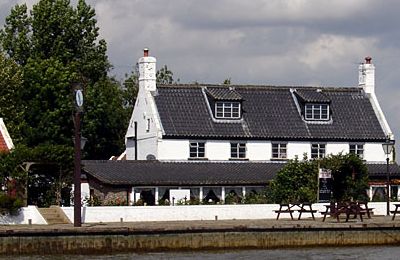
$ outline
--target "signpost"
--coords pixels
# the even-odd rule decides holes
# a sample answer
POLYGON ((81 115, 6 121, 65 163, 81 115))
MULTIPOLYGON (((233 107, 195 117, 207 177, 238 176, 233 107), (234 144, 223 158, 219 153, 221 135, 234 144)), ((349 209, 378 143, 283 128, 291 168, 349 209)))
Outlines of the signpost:
POLYGON ((322 168, 319 169, 318 180, 318 202, 329 202, 331 198, 332 188, 332 174, 331 170, 322 168))

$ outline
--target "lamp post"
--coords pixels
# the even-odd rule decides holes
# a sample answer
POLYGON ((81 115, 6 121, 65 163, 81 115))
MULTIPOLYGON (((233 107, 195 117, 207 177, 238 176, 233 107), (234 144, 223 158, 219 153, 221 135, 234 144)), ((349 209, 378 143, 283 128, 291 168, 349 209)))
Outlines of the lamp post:
POLYGON ((74 146, 74 227, 81 227, 81 121, 81 114, 83 111, 83 100, 82 85, 79 83, 73 83, 73 87, 75 96, 75 106, 74 125, 75 129, 74 146))
POLYGON ((390 194, 389 196, 390 190, 390 177, 389 160, 389 156, 392 152, 395 142, 394 140, 390 140, 388 137, 387 140, 382 145, 384 152, 386 155, 386 178, 387 176, 386 183, 386 196, 387 210, 387 214, 385 215, 389 216, 390 214, 390 194))

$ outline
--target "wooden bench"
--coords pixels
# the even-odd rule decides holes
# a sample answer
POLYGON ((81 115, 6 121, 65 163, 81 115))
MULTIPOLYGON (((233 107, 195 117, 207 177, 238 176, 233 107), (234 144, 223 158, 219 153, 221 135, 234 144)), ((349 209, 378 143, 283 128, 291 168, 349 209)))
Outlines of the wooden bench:
POLYGON ((276 214, 277 213, 278 214, 276 219, 278 220, 281 213, 289 213, 291 217, 292 221, 293 219, 293 212, 296 210, 293 210, 291 205, 289 204, 280 204, 280 206, 279 210, 274 210, 276 214))

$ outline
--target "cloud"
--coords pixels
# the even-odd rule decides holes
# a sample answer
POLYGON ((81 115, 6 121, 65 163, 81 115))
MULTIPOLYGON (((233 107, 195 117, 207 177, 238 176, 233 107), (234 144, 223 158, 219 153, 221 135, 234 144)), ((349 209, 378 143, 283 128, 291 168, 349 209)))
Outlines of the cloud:
MULTIPOLYGON (((394 0, 379 1, 369 0, 254 0, 250 1, 236 0, 172 0, 168 1, 162 0, 86 0, 95 8, 101 37, 107 41, 109 57, 115 68, 111 73, 122 79, 124 74, 130 72, 141 55, 144 47, 150 47, 150 54, 157 57, 159 68, 165 63, 182 82, 197 82, 220 83, 226 78, 230 77, 233 83, 252 84, 301 85, 356 86, 358 78, 358 64, 368 55, 372 56, 376 69, 376 91, 382 107, 396 136, 400 137, 400 121, 398 115, 400 108, 398 83, 400 79, 400 69, 398 65, 400 57, 400 30, 398 30, 400 1, 394 0)), ((0 24, 8 14, 11 7, 20 0, 0 0, 0 24)), ((37 1, 29 0, 30 6, 37 1)))

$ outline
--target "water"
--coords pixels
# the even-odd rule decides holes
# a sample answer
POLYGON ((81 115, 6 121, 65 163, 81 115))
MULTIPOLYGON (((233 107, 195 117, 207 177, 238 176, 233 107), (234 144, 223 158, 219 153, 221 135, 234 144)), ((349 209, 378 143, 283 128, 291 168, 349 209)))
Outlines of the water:
MULTIPOLYGON (((70 256, 66 255, 60 256, 34 256, 12 257, 12 259, 25 260, 37 259, 48 260, 52 259, 57 260, 79 260, 96 259, 100 260, 111 259, 122 259, 120 260, 137 259, 151 260, 158 259, 180 259, 184 260, 203 259, 216 259, 220 260, 243 259, 294 259, 299 260, 308 259, 312 260, 351 259, 364 259, 368 260, 377 259, 381 260, 392 259, 400 259, 400 246, 380 246, 378 247, 342 247, 320 248, 273 249, 271 250, 236 250, 214 251, 177 252, 142 253, 138 254, 136 253, 116 254, 110 255, 70 256)), ((10 259, 10 257, 0 257, 1 259, 10 259)))

